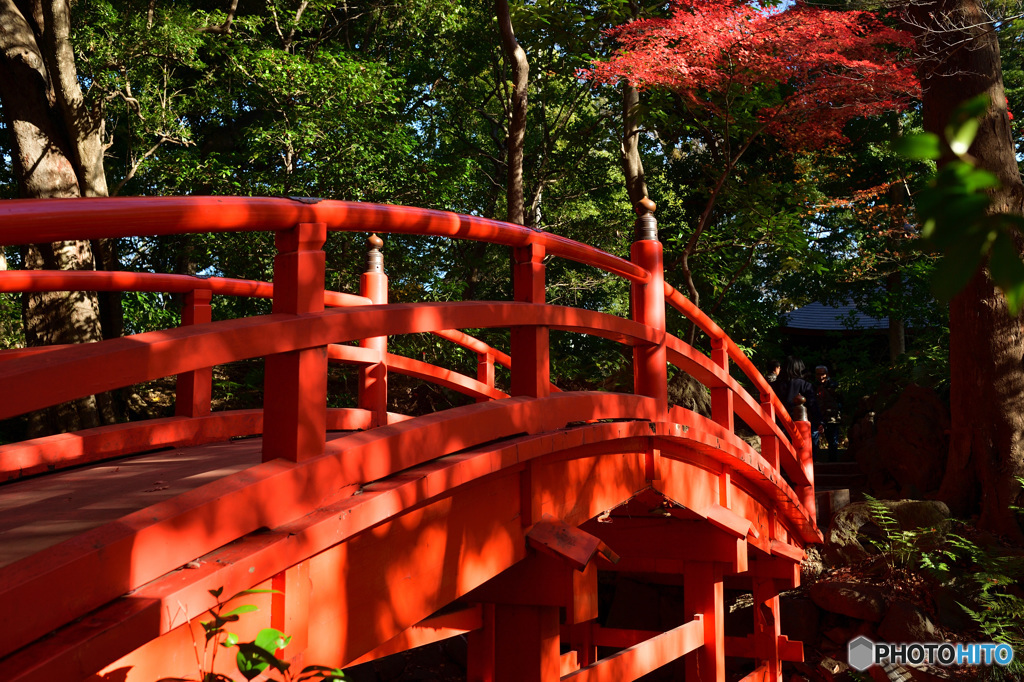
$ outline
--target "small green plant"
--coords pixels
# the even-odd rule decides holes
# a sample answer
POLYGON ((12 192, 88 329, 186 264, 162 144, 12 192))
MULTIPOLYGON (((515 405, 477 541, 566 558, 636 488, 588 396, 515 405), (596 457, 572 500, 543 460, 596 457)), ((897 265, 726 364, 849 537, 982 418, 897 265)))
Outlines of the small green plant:
MULTIPOLYGON (((273 670, 279 674, 281 682, 310 682, 314 680, 332 681, 345 680, 343 670, 316 665, 307 666, 296 676, 291 672, 289 663, 277 656, 277 651, 285 648, 291 641, 291 637, 274 628, 263 628, 252 641, 242 641, 237 634, 227 631, 228 625, 239 620, 242 615, 258 611, 258 607, 247 603, 225 611, 227 604, 242 596, 263 593, 276 593, 276 590, 244 590, 225 600, 220 600, 223 591, 222 587, 209 593, 220 601, 208 611, 212 619, 200 622, 205 634, 205 642, 200 656, 198 641, 193 641, 199 674, 198 682, 236 682, 233 678, 213 671, 218 653, 222 648, 229 649, 237 648, 236 663, 238 671, 245 680, 252 680, 273 670)), ((157 682, 197 682, 188 678, 162 678, 157 682)))
POLYGON ((903 530, 891 509, 876 498, 866 495, 866 502, 872 520, 881 531, 882 536, 881 540, 865 538, 866 542, 873 546, 886 558, 890 571, 911 566, 914 558, 918 553, 918 543, 921 532, 914 530, 903 530))
MULTIPOLYGON (((884 554, 891 570, 898 567, 917 572, 936 585, 955 585, 965 598, 959 604, 984 636, 992 642, 1009 644, 1015 651, 1014 660, 1006 670, 993 668, 989 671, 996 677, 1005 672, 1009 679, 1018 679, 1024 669, 1024 597, 1021 582, 1024 578, 1024 563, 1020 555, 996 546, 985 547, 970 539, 967 524, 953 520, 949 528, 902 529, 891 509, 879 500, 869 497, 867 501, 872 520, 881 531, 882 540, 865 539, 884 554)), ((1017 479, 1023 487, 1024 479, 1017 479)))

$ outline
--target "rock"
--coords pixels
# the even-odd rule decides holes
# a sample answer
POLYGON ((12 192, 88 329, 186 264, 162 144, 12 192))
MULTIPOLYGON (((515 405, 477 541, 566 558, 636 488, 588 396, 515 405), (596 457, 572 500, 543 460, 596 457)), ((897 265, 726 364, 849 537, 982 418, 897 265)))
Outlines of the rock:
MULTIPOLYGON (((859 563, 879 552, 866 541, 864 537, 884 544, 884 534, 876 523, 868 503, 861 502, 849 505, 835 514, 825 536, 824 553, 825 562, 833 566, 859 563)), ((950 517, 949 509, 944 503, 932 500, 879 500, 892 514, 901 530, 913 530, 945 525, 950 517)))
POLYGON ((876 455, 881 465, 900 485, 905 490, 915 490, 923 494, 939 489, 944 474, 948 443, 946 433, 950 427, 949 410, 931 390, 910 383, 893 406, 877 415, 875 439, 876 455))
POLYGON ((896 601, 889 606, 881 623, 878 628, 878 636, 885 642, 930 642, 939 640, 939 635, 931 619, 920 609, 915 605, 906 601, 896 601))
POLYGON ((809 590, 810 595, 815 604, 823 610, 867 621, 876 622, 881 621, 884 614, 884 605, 881 591, 871 586, 854 583, 836 582, 819 582, 811 586, 809 590))

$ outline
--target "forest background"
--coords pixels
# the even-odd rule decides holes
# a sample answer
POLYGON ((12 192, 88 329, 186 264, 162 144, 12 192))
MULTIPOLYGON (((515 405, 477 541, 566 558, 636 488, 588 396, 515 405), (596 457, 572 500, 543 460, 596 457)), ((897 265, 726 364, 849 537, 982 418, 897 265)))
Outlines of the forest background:
MULTIPOLYGON (((429 0, 408 3, 295 0, 208 2, 5 2, 0 3, 5 20, 21 15, 43 64, 14 59, 16 31, 5 32, 0 72, 5 121, 0 133, 0 196, 209 195, 307 196, 421 206, 499 219, 513 218, 506 199, 515 154, 513 76, 492 2, 429 0), (15 151, 15 109, 36 88, 35 72, 55 131, 50 146, 64 149, 75 177, 44 192, 30 183, 15 151)), ((691 295, 761 365, 790 353, 829 363, 847 394, 851 414, 859 396, 913 380, 947 395, 950 387, 948 307, 929 292, 937 255, 921 242, 913 202, 935 167, 891 152, 894 137, 921 129, 927 116, 920 105, 847 122, 840 140, 793 140, 752 134, 760 111, 792 85, 780 79, 727 101, 729 117, 712 117, 678 92, 657 88, 630 95, 623 84, 580 78, 596 59, 610 58, 617 44, 605 31, 637 17, 667 17, 668 2, 536 0, 512 4, 510 21, 530 63, 522 151, 522 222, 626 256, 632 237, 633 205, 624 158, 624 119, 633 118, 647 192, 656 204, 669 282, 691 295), (779 332, 780 313, 810 302, 855 302, 862 311, 894 321, 888 344, 836 336, 826 348, 801 346, 779 332)), ((510 291, 509 253, 484 244, 390 237, 384 246, 391 301, 507 298, 510 291)), ((96 268, 271 279, 273 249, 271 235, 246 234, 92 242, 96 268)), ((612 388, 630 382, 629 357, 599 340, 552 333, 552 373, 565 387, 612 388)), ((169 296, 143 293, 99 299, 95 333, 106 337, 177 325, 180 302, 169 296)), ((550 302, 627 314, 628 288, 570 263, 553 261, 548 270, 550 302)), ((4 347, 73 340, 40 299, 0 298, 0 333, 4 347)), ((1024 112, 1023 21, 1010 13, 995 26, 1009 111, 1024 112)), ((328 288, 353 292, 366 260, 363 237, 336 232, 327 242, 328 288)), ((253 363, 223 375, 218 400, 237 403, 258 400, 261 365, 253 363)), ((424 336, 393 340, 399 352, 465 370, 475 358, 453 357, 437 340, 424 336)), ((396 385, 394 398, 425 410, 452 404, 453 394, 396 385)), ((5 250, 3 267, 19 268, 67 258, 28 247, 5 250)), ((215 300, 215 319, 262 312, 258 300, 215 300)), ((121 419, 138 407, 129 396, 97 409, 100 420, 121 419)), ((49 422, 6 424, 5 440, 60 427, 49 422)), ((337 375, 331 397, 340 407, 355 399, 351 377, 337 375)), ((496 347, 508 347, 498 331, 479 332, 496 347)), ((1022 142, 1018 119, 1012 133, 1018 161, 1022 142)), ((670 318, 670 330, 686 338, 689 328, 670 318)))

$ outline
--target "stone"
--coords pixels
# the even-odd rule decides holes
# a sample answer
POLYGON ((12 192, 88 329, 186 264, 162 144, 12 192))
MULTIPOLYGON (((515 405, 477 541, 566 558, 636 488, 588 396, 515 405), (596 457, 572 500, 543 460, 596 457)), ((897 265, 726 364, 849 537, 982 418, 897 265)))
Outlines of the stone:
POLYGON ((939 634, 933 622, 922 610, 912 603, 900 600, 890 604, 878 628, 878 635, 881 640, 888 642, 927 642, 938 641, 939 634))
POLYGON ((921 495, 937 490, 942 482, 948 449, 948 431, 950 427, 949 410, 932 390, 910 383, 893 406, 877 415, 875 439, 876 454, 885 470, 905 490, 916 490, 921 495))
POLYGON ((810 587, 809 592, 812 599, 817 606, 823 610, 867 621, 880 622, 884 614, 884 604, 881 591, 873 586, 844 582, 823 582, 816 583, 810 587))
MULTIPOLYGON (((884 544, 884 534, 875 522, 871 508, 866 501, 849 505, 835 514, 825 536, 823 553, 826 563, 833 566, 857 564, 878 553, 863 536, 884 544)), ((950 512, 944 503, 933 500, 879 500, 891 513, 901 530, 915 530, 943 526, 948 523, 950 512)))

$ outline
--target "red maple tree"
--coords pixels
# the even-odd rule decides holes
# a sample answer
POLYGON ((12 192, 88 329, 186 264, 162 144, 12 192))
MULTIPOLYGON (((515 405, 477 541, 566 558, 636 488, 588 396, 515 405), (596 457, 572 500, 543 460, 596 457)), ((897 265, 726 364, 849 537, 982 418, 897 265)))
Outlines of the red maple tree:
POLYGON ((701 215, 678 260, 692 301, 700 302, 690 267, 690 258, 708 224, 720 193, 745 152, 759 137, 770 136, 790 151, 819 150, 848 141, 842 130, 851 119, 906 109, 920 93, 920 86, 908 57, 914 38, 909 33, 888 27, 874 14, 861 11, 832 11, 796 4, 780 10, 729 0, 674 0, 669 18, 636 20, 607 31, 621 47, 609 61, 597 62, 581 75, 596 82, 613 83, 624 80, 639 88, 663 88, 678 94, 711 145, 722 154, 720 171, 701 215))
POLYGON ((720 119, 726 126, 733 122, 738 99, 745 99, 744 108, 749 111, 751 97, 758 97, 758 126, 751 134, 769 134, 791 148, 815 148, 847 141, 842 131, 848 120, 906 108, 921 91, 911 63, 902 57, 914 41, 910 33, 886 26, 872 13, 860 11, 831 11, 797 4, 783 10, 761 8, 733 0, 675 0, 670 18, 636 20, 608 31, 622 47, 608 62, 596 62, 586 76, 598 82, 615 82, 623 79, 640 88, 661 87, 680 94, 695 108, 720 119))

